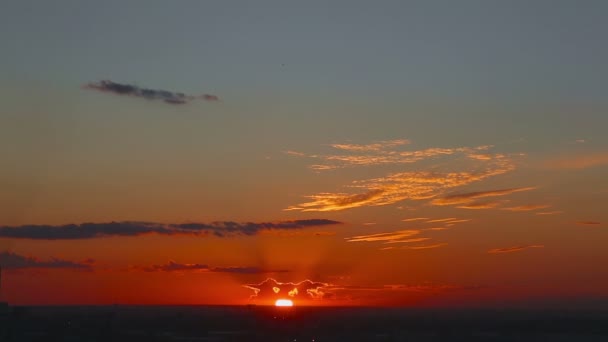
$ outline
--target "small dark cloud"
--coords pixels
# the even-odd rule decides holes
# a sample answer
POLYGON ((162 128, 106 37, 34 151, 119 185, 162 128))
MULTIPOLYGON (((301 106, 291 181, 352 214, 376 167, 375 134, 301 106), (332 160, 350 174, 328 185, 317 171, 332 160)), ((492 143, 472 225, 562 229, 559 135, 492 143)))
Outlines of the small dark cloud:
POLYGON ((85 88, 118 95, 138 97, 149 100, 160 100, 170 104, 185 104, 197 99, 201 99, 207 101, 219 101, 219 97, 215 95, 205 94, 198 96, 187 95, 183 93, 164 90, 160 90, 144 88, 134 85, 117 83, 109 80, 104 80, 97 82, 93 82, 85 85, 85 88))
POLYGON ((140 266, 132 268, 134 270, 148 272, 185 272, 189 271, 200 272, 235 273, 240 274, 256 274, 279 273, 290 272, 287 270, 267 270, 256 267, 211 267, 207 264, 191 263, 180 263, 170 260, 168 263, 164 264, 140 267, 140 266))
POLYGON ((88 259, 82 262, 77 262, 56 258, 52 258, 48 261, 44 261, 34 257, 23 256, 12 252, 0 252, 0 266, 5 269, 67 269, 84 270, 88 271, 92 270, 93 259, 88 259))
POLYGON ((342 224, 342 222, 324 219, 308 219, 304 220, 293 220, 273 222, 251 222, 241 223, 228 221, 201 223, 166 224, 147 222, 124 222, 90 223, 59 225, 33 225, 11 226, 0 226, 0 238, 11 238, 45 240, 68 240, 98 238, 118 236, 138 236, 148 234, 173 235, 213 235, 219 237, 226 237, 238 235, 255 235, 264 230, 285 230, 342 224))

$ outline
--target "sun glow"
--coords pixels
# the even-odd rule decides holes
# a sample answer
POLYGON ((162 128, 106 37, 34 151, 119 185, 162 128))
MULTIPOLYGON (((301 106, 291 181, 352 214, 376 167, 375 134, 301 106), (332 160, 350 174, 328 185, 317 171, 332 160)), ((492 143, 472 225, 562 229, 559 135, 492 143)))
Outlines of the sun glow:
POLYGON ((275 301, 275 306, 280 307, 289 307, 293 306, 293 301, 292 301, 288 299, 279 299, 275 301))

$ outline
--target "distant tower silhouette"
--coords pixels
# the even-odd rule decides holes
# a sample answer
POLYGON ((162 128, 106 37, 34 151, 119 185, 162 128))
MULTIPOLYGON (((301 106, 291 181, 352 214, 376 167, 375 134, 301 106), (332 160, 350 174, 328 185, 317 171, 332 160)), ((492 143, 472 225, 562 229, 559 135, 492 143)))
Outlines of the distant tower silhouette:
POLYGON ((1 303, 3 298, 2 293, 2 267, 0 264, 0 301, 1 303))

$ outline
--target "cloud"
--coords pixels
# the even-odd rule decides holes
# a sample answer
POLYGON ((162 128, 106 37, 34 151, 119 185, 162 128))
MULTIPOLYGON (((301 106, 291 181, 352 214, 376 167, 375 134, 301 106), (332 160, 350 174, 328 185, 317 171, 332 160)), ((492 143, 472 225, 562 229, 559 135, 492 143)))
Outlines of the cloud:
POLYGON ((401 220, 404 222, 410 222, 423 220, 427 220, 430 218, 424 217, 417 217, 415 218, 411 218, 401 220))
POLYGON ((447 245, 447 243, 440 243, 436 244, 428 245, 408 246, 404 246, 400 247, 402 249, 423 250, 421 249, 432 249, 440 247, 447 245))
POLYGON ((403 145, 410 144, 410 141, 406 139, 399 139, 397 140, 380 141, 370 144, 365 145, 351 144, 331 144, 330 146, 336 149, 351 151, 363 152, 374 151, 381 151, 386 149, 390 149, 395 147, 403 145))
POLYGON ((520 251, 531 248, 544 248, 544 245, 523 245, 519 246, 516 246, 504 248, 499 248, 488 250, 487 254, 488 253, 493 254, 505 253, 508 253, 520 251))
POLYGON ((405 243, 420 242, 430 240, 430 238, 426 237, 418 237, 420 238, 415 238, 399 240, 390 240, 385 242, 385 244, 392 244, 405 243))
POLYGON ((246 288, 253 290, 254 294, 250 297, 253 299, 264 300, 274 300, 283 298, 311 300, 314 299, 321 299, 325 296, 324 288, 330 286, 330 283, 319 282, 308 280, 304 280, 297 283, 289 282, 279 282, 272 278, 268 278, 259 284, 250 284, 242 285, 246 288))
POLYGON ((544 165, 549 168, 562 169, 585 169, 599 166, 608 165, 608 152, 597 152, 599 153, 582 154, 578 154, 574 156, 563 157, 547 161, 544 165))
POLYGON ((346 242, 380 242, 389 243, 404 242, 413 236, 420 234, 420 230, 400 230, 400 231, 372 234, 366 235, 362 235, 345 238, 346 242))
POLYGON ((256 267, 211 267, 206 264, 190 263, 179 263, 171 260, 165 264, 146 266, 140 266, 134 267, 131 269, 147 272, 184 272, 188 271, 201 272, 234 273, 241 274, 255 274, 278 273, 290 272, 287 270, 267 270, 256 267))
POLYGON ((448 218, 436 219, 426 221, 425 223, 433 223, 450 222, 454 222, 456 220, 461 221, 457 218, 452 217, 448 218))
POLYGON ((448 195, 441 198, 436 199, 431 202, 434 205, 451 205, 464 204, 472 202, 477 199, 481 198, 490 197, 503 196, 517 192, 528 191, 535 189, 534 187, 522 187, 520 188, 514 188, 494 190, 473 192, 457 194, 448 195))
POLYGON ((282 283, 269 278, 258 284, 248 284, 243 286, 253 291, 251 299, 270 304, 279 299, 292 299, 296 304, 317 301, 351 303, 358 301, 362 303, 376 303, 380 300, 387 301, 392 301, 406 295, 410 299, 412 295, 419 296, 425 296, 454 291, 478 290, 486 287, 472 284, 468 286, 452 284, 425 282, 418 284, 392 284, 380 285, 336 284, 307 280, 297 283, 282 283))
POLYGON ((522 206, 518 206, 506 208, 502 208, 503 210, 516 211, 532 211, 540 209, 542 209, 550 207, 550 205, 520 205, 522 206))
POLYGON ((239 235, 255 235, 264 230, 279 230, 302 229, 309 227, 315 227, 341 224, 342 222, 323 219, 307 219, 305 220, 295 220, 272 222, 264 222, 256 223, 252 222, 240 223, 228 221, 207 223, 194 223, 168 224, 144 222, 120 222, 72 224, 55 226, 47 225, 0 226, 0 237, 9 238, 46 240, 65 240, 99 238, 117 236, 138 236, 148 234, 173 235, 211 235, 219 237, 225 237, 239 235))
POLYGON ((563 212, 561 211, 551 211, 547 212, 537 212, 534 214, 539 215, 553 215, 560 214, 563 212))
POLYGON ((193 96, 178 92, 174 92, 163 90, 159 90, 144 88, 134 85, 117 83, 109 80, 104 80, 97 82, 93 82, 85 85, 85 88, 118 95, 137 97, 149 100, 160 100, 169 104, 185 104, 197 99, 208 101, 219 101, 219 97, 215 95, 205 94, 198 96, 193 96))
POLYGON ((602 222, 594 221, 581 221, 577 222, 577 224, 582 225, 600 225, 601 223, 602 222))
POLYGON ((92 270, 93 259, 89 259, 82 262, 77 262, 56 258, 52 258, 48 261, 44 261, 34 257, 24 256, 11 252, 4 251, 6 252, 0 252, 0 266, 5 269, 66 269, 83 270, 87 271, 92 270))
POLYGON ((435 198, 447 190, 483 180, 487 178, 503 174, 515 169, 514 163, 507 156, 500 154, 488 154, 488 158, 470 157, 478 151, 490 149, 489 145, 472 148, 432 148, 416 151, 405 151, 389 150, 380 144, 360 145, 335 144, 345 154, 331 155, 305 155, 305 157, 324 160, 325 164, 314 164, 314 170, 321 171, 327 169, 337 169, 349 166, 395 165, 412 163, 431 158, 448 158, 443 164, 450 169, 443 171, 437 168, 432 171, 413 171, 392 173, 376 178, 364 179, 351 182, 347 187, 352 190, 345 192, 324 192, 306 196, 309 201, 288 207, 284 210, 310 211, 336 211, 365 206, 383 206, 406 200, 423 200, 435 198), (463 171, 451 170, 450 164, 461 167, 463 159, 467 164, 463 171))
MULTIPOLYGON (((405 249, 414 250, 421 250, 438 248, 447 245, 447 243, 439 243, 435 244, 426 245, 406 246, 401 246, 397 247, 393 246, 385 247, 380 248, 379 250, 401 250, 405 249)), ((426 240, 429 238, 424 238, 422 239, 418 239, 421 240, 426 240)), ((413 241, 417 239, 409 239, 413 241)))
POLYGON ((495 208, 502 204, 504 202, 498 201, 473 201, 475 202, 471 202, 461 205, 457 206, 457 208, 466 209, 471 209, 475 210, 482 209, 490 209, 495 208))

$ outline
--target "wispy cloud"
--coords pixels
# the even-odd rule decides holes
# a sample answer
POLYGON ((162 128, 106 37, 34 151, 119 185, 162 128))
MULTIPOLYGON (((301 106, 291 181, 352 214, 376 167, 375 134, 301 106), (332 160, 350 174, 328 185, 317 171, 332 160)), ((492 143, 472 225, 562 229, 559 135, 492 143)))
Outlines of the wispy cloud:
POLYGON ((398 231, 391 232, 372 234, 366 235, 362 235, 345 238, 346 242, 382 242, 387 243, 404 242, 404 240, 407 240, 413 236, 420 234, 420 230, 400 230, 398 231))
POLYGON ((82 262, 77 262, 56 258, 52 258, 49 260, 41 260, 37 258, 29 256, 24 256, 11 252, 3 251, 5 252, 0 252, 0 266, 6 269, 62 269, 87 270, 92 270, 92 266, 93 260, 90 259, 82 262))
POLYGON ((444 161, 448 168, 451 161, 454 165, 461 165, 463 160, 468 164, 465 171, 416 171, 391 173, 378 178, 364 179, 353 182, 346 187, 354 190, 347 192, 324 192, 307 196, 309 201, 289 207, 284 210, 313 211, 334 211, 366 206, 379 206, 391 204, 406 200, 423 200, 435 198, 447 190, 476 182, 514 170, 514 163, 504 154, 487 154, 488 158, 471 157, 477 155, 478 151, 487 151, 491 146, 483 146, 472 148, 432 148, 416 151, 406 151, 388 150, 381 143, 367 145, 355 145, 337 144, 345 154, 333 155, 305 155, 305 157, 323 160, 325 164, 315 164, 315 170, 336 169, 348 166, 390 165, 412 163, 431 158, 453 158, 444 161))
POLYGON ((85 88, 118 95, 137 97, 149 100, 160 100, 169 104, 185 104, 194 100, 197 99, 208 101, 219 101, 218 95, 204 94, 197 96, 187 95, 183 93, 164 90, 159 90, 140 87, 136 85, 118 83, 108 80, 103 80, 98 82, 93 82, 85 85, 85 88))
POLYGON ((255 235, 264 230, 288 230, 341 224, 341 222, 323 219, 308 219, 304 220, 298 220, 271 222, 251 222, 241 223, 229 221, 202 223, 167 224, 146 222, 125 222, 89 223, 62 225, 33 225, 11 226, 0 226, 0 237, 24 239, 49 240, 65 240, 99 238, 115 236, 138 236, 148 234, 173 235, 211 235, 219 237, 226 237, 238 235, 255 235))
POLYGON ((516 252, 531 248, 544 248, 544 245, 522 245, 520 246, 516 246, 504 248, 499 248, 488 250, 487 254, 488 253, 492 254, 507 253, 516 252))
POLYGON ((447 243, 436 243, 438 244, 426 245, 409 246, 405 246, 399 247, 402 249, 422 250, 425 249, 432 249, 441 247, 447 245, 447 243))
POLYGON ((589 153, 585 154, 581 153, 571 156, 567 156, 550 160, 545 162, 545 166, 550 168, 565 169, 585 169, 599 166, 608 165, 608 152, 597 152, 595 153, 589 153))
POLYGON ((330 146, 336 149, 351 151, 364 152, 374 151, 377 152, 389 149, 403 145, 410 144, 410 141, 405 139, 400 139, 396 140, 379 141, 371 144, 362 145, 358 144, 331 144, 330 146))
POLYGON ((534 214, 539 215, 555 215, 563 213, 562 211, 549 211, 547 212, 537 212, 534 214))
POLYGON ((419 150, 400 151, 393 149, 410 142, 406 140, 396 140, 392 141, 384 141, 366 145, 348 144, 334 144, 328 145, 339 150, 343 154, 307 154, 299 152, 288 151, 287 153, 293 156, 305 157, 322 161, 322 164, 315 163, 313 169, 323 170, 324 169, 330 170, 353 166, 393 165, 398 164, 409 164, 432 158, 462 155, 469 159, 478 161, 487 162, 495 159, 498 155, 486 154, 479 154, 479 151, 483 151, 488 150, 491 146, 444 148, 435 147, 419 150))
POLYGON ((417 217, 415 218, 411 218, 401 220, 404 222, 411 222, 416 221, 429 220, 429 218, 427 217, 417 217))
POLYGON ((457 208, 466 209, 471 209, 475 210, 482 209, 490 209, 495 208, 499 206, 504 202, 501 201, 474 201, 472 202, 468 202, 468 203, 457 206, 457 208))
POLYGON ((577 222, 577 224, 582 225, 600 225, 601 223, 602 222, 594 221, 581 221, 577 222))
POLYGON ((286 270, 268 270, 250 266, 244 267, 211 267, 206 264, 190 263, 180 263, 170 260, 168 263, 148 266, 137 266, 132 268, 132 270, 148 272, 178 272, 178 273, 191 271, 194 272, 211 272, 226 273, 249 274, 285 273, 290 271, 286 270))
POLYGON ((452 217, 448 218, 434 219, 426 221, 425 223, 435 223, 450 222, 454 222, 456 220, 460 220, 457 218, 452 217))
POLYGON ((450 205, 467 204, 473 202, 479 198, 492 197, 503 196, 518 192, 529 191, 535 189, 534 187, 523 187, 519 188, 514 188, 483 191, 465 193, 448 195, 434 200, 431 203, 434 205, 450 205))
POLYGON ((501 208, 504 210, 515 211, 532 211, 536 210, 543 209, 550 207, 550 205, 534 205, 530 204, 528 205, 524 205, 512 207, 505 208, 501 208))

